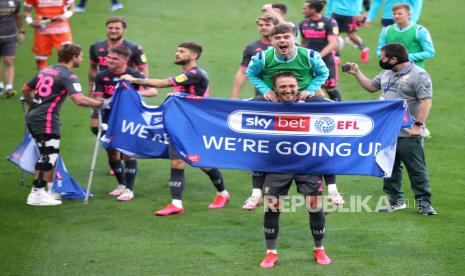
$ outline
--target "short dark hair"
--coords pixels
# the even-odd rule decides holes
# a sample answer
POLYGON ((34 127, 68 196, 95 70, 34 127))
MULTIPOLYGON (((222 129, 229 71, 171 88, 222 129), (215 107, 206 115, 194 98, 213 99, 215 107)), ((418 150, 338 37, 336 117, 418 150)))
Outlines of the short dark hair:
POLYGON ((391 43, 384 45, 381 49, 381 51, 385 53, 384 54, 386 57, 391 58, 396 57, 399 63, 402 63, 408 61, 408 51, 405 46, 399 43, 391 43))
POLYGON ((73 59, 73 57, 81 55, 82 49, 80 45, 69 43, 67 43, 62 45, 58 51, 58 62, 68 63, 69 62, 73 59))
POLYGON ((295 28, 291 25, 287 23, 281 23, 283 24, 279 24, 274 27, 271 33, 271 36, 273 36, 277 34, 291 33, 294 34, 296 33, 295 28))
POLYGON ((109 52, 112 52, 125 57, 129 59, 129 58, 131 55, 131 50, 127 47, 123 45, 118 45, 120 46, 116 46, 109 49, 109 52))
POLYGON ((320 0, 310 0, 306 1, 306 3, 309 7, 315 9, 317 13, 320 13, 324 7, 324 2, 320 0))
POLYGON ((186 48, 192 51, 197 54, 197 59, 199 59, 203 50, 201 46, 199 44, 192 42, 184 42, 179 44, 178 47, 185 48, 186 48))
POLYGON ((256 21, 257 25, 259 21, 261 21, 270 22, 274 24, 272 25, 278 25, 279 23, 279 21, 277 17, 271 14, 265 13, 267 14, 260 15, 262 16, 257 17, 256 21))
POLYGON ((108 19, 107 20, 105 24, 106 24, 107 27, 110 23, 122 23, 123 27, 123 28, 127 28, 127 24, 124 17, 117 16, 113 16, 108 19))
POLYGON ((277 73, 272 76, 272 80, 274 88, 276 88, 276 83, 279 78, 282 78, 287 77, 294 78, 297 82, 298 80, 296 76, 293 72, 289 71, 282 71, 277 73))
POLYGON ((282 3, 273 3, 272 6, 272 8, 275 8, 281 10, 283 14, 287 14, 287 12, 288 10, 286 5, 282 3))

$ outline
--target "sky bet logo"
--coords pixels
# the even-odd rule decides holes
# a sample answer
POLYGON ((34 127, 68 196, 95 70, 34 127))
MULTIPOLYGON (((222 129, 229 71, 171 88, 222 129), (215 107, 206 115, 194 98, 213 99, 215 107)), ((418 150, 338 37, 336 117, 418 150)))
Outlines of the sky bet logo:
POLYGON ((233 131, 241 133, 269 134, 272 135, 291 135, 314 136, 321 136, 358 137, 368 135, 374 129, 374 121, 369 117, 362 114, 321 114, 311 113, 313 114, 303 113, 299 114, 295 113, 277 113, 254 111, 235 111, 228 116, 228 125, 233 131))
POLYGON ((244 114, 242 117, 242 129, 274 130, 278 131, 295 132, 308 132, 310 129, 310 116, 286 115, 270 115, 248 114, 244 114))

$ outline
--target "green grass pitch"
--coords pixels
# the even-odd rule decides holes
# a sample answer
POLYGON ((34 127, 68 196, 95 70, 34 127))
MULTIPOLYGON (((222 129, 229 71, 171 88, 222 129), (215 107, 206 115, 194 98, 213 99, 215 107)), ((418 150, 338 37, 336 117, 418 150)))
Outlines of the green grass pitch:
MULTIPOLYGON (((420 22, 430 30, 437 50, 436 57, 427 63, 426 68, 433 78, 434 92, 433 107, 428 122, 433 138, 426 141, 425 147, 433 194, 433 204, 440 215, 433 217, 422 217, 412 208, 393 214, 362 212, 338 212, 327 217, 325 249, 334 262, 328 267, 316 266, 311 253, 313 244, 308 225, 308 219, 303 208, 281 215, 281 233, 278 242, 280 261, 276 268, 264 271, 258 267, 265 250, 262 229, 263 211, 245 212, 240 209, 250 192, 250 172, 225 170, 223 175, 233 198, 226 209, 212 210, 206 208, 214 196, 214 189, 206 175, 194 168, 186 169, 185 214, 162 218, 153 216, 153 211, 163 207, 170 201, 168 188, 169 166, 166 160, 141 160, 133 201, 122 203, 105 196, 115 185, 115 180, 106 175, 108 168, 104 151, 100 151, 93 189, 94 196, 86 206, 79 200, 65 200, 63 205, 49 208, 29 207, 25 203, 31 184, 31 175, 26 177, 26 188, 19 185, 20 171, 4 160, 0 163, 0 275, 255 275, 259 274, 290 275, 314 274, 319 275, 463 275, 465 271, 464 152, 464 122, 465 56, 463 52, 463 14, 465 3, 460 0, 425 0, 420 22)), ((114 14, 126 16, 129 25, 126 38, 142 44, 149 60, 151 77, 162 78, 175 74, 180 69, 172 63, 177 43, 194 40, 205 47, 199 64, 208 71, 211 79, 211 96, 226 98, 230 96, 234 76, 239 64, 243 47, 257 38, 255 20, 264 1, 193 0, 189 1, 157 0, 122 0, 126 7, 114 14)), ((62 110, 62 154, 71 175, 82 185, 86 184, 95 140, 88 127, 89 110, 74 105, 68 99, 62 110)), ((109 0, 89 1, 86 13, 72 16, 72 26, 75 42, 86 48, 84 64, 76 71, 87 88, 88 48, 93 41, 105 38, 104 22, 111 14, 108 10, 109 0)), ((19 142, 23 132, 23 120, 21 107, 17 97, 13 99, 0 99, 0 156, 5 157, 19 142)), ((347 199, 351 196, 372 196, 376 198, 383 195, 381 179, 356 176, 338 177, 339 188, 347 199)), ((34 75, 35 65, 31 50, 32 30, 27 26, 27 39, 18 49, 15 86, 17 91, 34 75)), ((360 66, 370 78, 380 70, 373 50, 381 27, 377 19, 371 28, 362 28, 359 33, 372 50, 370 63, 360 66)), ((351 76, 341 75, 339 84, 344 100, 365 100, 378 98, 362 90, 351 76)), ((300 11, 303 1, 289 1, 289 19, 298 23, 302 18, 300 11)), ((359 61, 359 51, 347 45, 342 51, 343 61, 359 61)), ((241 92, 242 99, 253 95, 249 84, 241 92)), ((414 201, 406 177, 404 190, 408 199, 414 201)), ((163 100, 162 96, 148 101, 157 105, 163 100)), ((368 203, 374 208, 376 199, 368 203)), ((50 63, 56 62, 55 54, 50 63)))

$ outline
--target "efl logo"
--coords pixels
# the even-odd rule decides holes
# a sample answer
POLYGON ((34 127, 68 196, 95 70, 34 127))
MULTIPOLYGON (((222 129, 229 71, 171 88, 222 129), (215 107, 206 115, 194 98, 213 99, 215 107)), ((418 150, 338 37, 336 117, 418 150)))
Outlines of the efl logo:
POLYGON ((296 132, 308 132, 310 129, 310 116, 290 115, 284 115, 276 114, 272 115, 258 114, 242 114, 242 129, 270 130, 271 131, 296 132))
POLYGON ((194 154, 187 154, 187 159, 189 160, 193 163, 199 163, 200 161, 200 155, 194 154))
POLYGON ((309 136, 347 136, 358 137, 367 135, 373 130, 374 124, 373 120, 368 116, 360 114, 310 114, 280 113, 275 113, 251 111, 235 111, 228 116, 228 126, 234 131, 242 133, 270 134, 275 135, 285 135, 287 134, 309 136))

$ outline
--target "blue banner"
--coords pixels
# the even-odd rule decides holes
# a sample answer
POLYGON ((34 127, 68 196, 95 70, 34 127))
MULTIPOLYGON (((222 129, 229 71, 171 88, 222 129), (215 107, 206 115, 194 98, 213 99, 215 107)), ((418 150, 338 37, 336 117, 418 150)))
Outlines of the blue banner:
POLYGON ((410 123, 406 105, 403 100, 309 103, 279 103, 244 101, 234 101, 223 99, 203 98, 186 95, 181 95, 169 98, 164 104, 165 109, 163 117, 165 128, 169 135, 173 146, 186 162, 195 167, 237 169, 270 172, 282 172, 347 175, 364 175, 386 177, 391 175, 394 160, 397 138, 403 125, 410 123))
POLYGON ((111 112, 108 121, 108 129, 103 140, 103 145, 106 149, 109 147, 117 149, 127 155, 142 158, 168 158, 168 147, 169 141, 168 136, 164 129, 162 113, 164 109, 163 106, 148 106, 136 90, 127 82, 122 82, 117 87, 111 101, 111 112))

